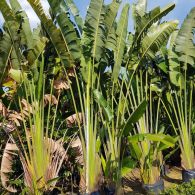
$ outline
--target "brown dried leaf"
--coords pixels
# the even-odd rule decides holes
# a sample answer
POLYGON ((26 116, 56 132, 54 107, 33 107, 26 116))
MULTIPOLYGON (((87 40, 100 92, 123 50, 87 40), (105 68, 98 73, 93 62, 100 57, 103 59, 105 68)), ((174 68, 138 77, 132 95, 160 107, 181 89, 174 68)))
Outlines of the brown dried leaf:
POLYGON ((17 148, 16 144, 12 143, 8 140, 8 141, 5 147, 2 158, 1 165, 1 179, 2 185, 5 189, 9 191, 9 192, 16 193, 17 191, 14 187, 9 184, 9 179, 10 181, 8 174, 13 172, 12 168, 13 162, 13 156, 18 154, 15 152, 19 151, 18 146, 17 148))
POLYGON ((62 90, 65 89, 66 90, 70 88, 69 83, 70 82, 71 84, 71 81, 68 82, 68 81, 64 79, 65 80, 59 79, 61 80, 55 80, 54 83, 54 89, 58 90, 62 90))
POLYGON ((30 114, 29 111, 23 109, 21 112, 22 114, 21 115, 25 117, 29 117, 30 114))
POLYGON ((6 123, 8 122, 0 123, 0 127, 3 128, 4 131, 8 134, 14 131, 16 128, 15 124, 11 121, 10 122, 6 123))
POLYGON ((69 128, 74 126, 75 125, 79 123, 82 124, 83 122, 83 117, 82 113, 78 113, 78 121, 77 118, 77 114, 74 114, 65 119, 67 126, 68 128, 69 126, 69 128))
POLYGON ((22 118, 21 114, 16 112, 17 111, 10 111, 9 115, 8 116, 8 120, 13 122, 17 125, 15 126, 21 126, 20 123, 23 119, 22 118))
MULTIPOLYGON (((45 147, 47 147, 51 154, 51 159, 49 165, 45 174, 45 178, 44 178, 46 183, 51 180, 58 177, 59 172, 63 162, 64 162, 65 159, 67 159, 67 153, 63 146, 63 141, 61 139, 57 141, 52 140, 54 139, 48 138, 49 139, 45 140, 45 147)), ((53 184, 49 184, 52 186, 56 186, 55 185, 57 181, 58 180, 56 180, 51 183, 53 184)), ((51 189, 52 191, 53 187, 51 187, 50 191, 51 189)))
POLYGON ((3 104, 1 100, 0 101, 0 115, 4 116, 5 118, 7 114, 7 109, 4 104, 3 104))
POLYGON ((55 96, 50 94, 46 94, 44 97, 44 99, 45 105, 49 104, 51 101, 51 105, 57 105, 58 103, 58 102, 55 96))
POLYGON ((81 164, 79 165, 84 165, 84 159, 83 154, 82 145, 81 141, 79 137, 77 137, 72 141, 71 146, 71 148, 75 151, 76 157, 75 159, 76 163, 81 164))
POLYGON ((67 73, 69 77, 75 77, 75 72, 73 66, 72 68, 68 69, 67 73))
MULTIPOLYGON (((26 101, 28 100, 22 99, 21 103, 22 105, 22 109, 27 112, 24 113, 33 113, 32 105, 31 105, 26 101)), ((28 116, 28 115, 27 114, 27 116, 28 116)))
POLYGON ((82 174, 81 172, 80 176, 79 189, 79 191, 83 194, 85 194, 86 190, 86 180, 83 172, 82 174))

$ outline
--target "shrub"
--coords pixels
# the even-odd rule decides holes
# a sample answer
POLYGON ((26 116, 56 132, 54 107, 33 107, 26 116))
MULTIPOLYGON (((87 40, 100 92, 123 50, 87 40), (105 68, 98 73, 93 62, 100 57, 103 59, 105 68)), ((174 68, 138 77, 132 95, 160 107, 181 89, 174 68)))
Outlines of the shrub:
POLYGON ((163 195, 181 195, 179 194, 184 195, 195 195, 195 180, 192 180, 192 181, 188 183, 184 183, 180 185, 178 185, 175 187, 167 189, 164 193, 160 193, 163 195))

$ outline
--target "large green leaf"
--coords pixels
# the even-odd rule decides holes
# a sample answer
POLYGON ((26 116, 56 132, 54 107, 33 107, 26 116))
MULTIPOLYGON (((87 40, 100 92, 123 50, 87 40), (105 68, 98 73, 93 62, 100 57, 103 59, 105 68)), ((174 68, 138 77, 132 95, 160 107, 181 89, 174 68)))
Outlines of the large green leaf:
POLYGON ((156 60, 155 58, 156 64, 160 70, 161 70, 166 74, 168 73, 168 69, 167 56, 167 44, 165 41, 165 43, 159 50, 156 55, 156 60))
POLYGON ((102 108, 105 114, 106 120, 108 120, 109 123, 113 118, 114 117, 113 114, 112 110, 110 106, 103 96, 101 92, 100 93, 97 89, 93 91, 94 96, 96 101, 102 108))
POLYGON ((178 35, 175 42, 176 46, 175 47, 175 51, 178 52, 179 56, 179 61, 182 62, 187 65, 188 64, 189 64, 194 67, 195 67, 195 49, 194 38, 195 20, 195 8, 192 8, 192 9, 189 14, 184 21, 182 25, 180 31, 179 29, 178 35))
POLYGON ((118 79, 119 74, 120 70, 124 55, 124 51, 126 46, 126 42, 128 26, 129 8, 129 4, 126 4, 123 9, 121 15, 119 22, 118 22, 116 34, 117 36, 117 44, 116 51, 114 53, 114 58, 115 62, 113 72, 113 79, 115 83, 118 79))
POLYGON ((77 33, 73 24, 65 11, 66 3, 62 0, 58 1, 48 0, 49 3, 52 11, 59 25, 61 31, 64 38, 64 41, 67 47, 67 51, 69 54, 74 60, 79 59, 80 59, 81 52, 79 39, 78 38, 77 33))
POLYGON ((176 53, 174 49, 175 43, 176 38, 178 34, 178 31, 174 31, 171 36, 170 41, 169 47, 168 50, 169 69, 169 75, 171 83, 177 86, 180 86, 182 77, 181 71, 180 68, 181 68, 178 58, 179 60, 179 57, 177 53, 176 53))
POLYGON ((84 53, 86 57, 92 57, 98 61, 100 60, 104 51, 105 45, 105 36, 106 32, 104 26, 105 10, 104 1, 102 0, 91 0, 90 4, 88 9, 86 18, 83 31, 84 31, 83 35, 82 42, 84 53))
POLYGON ((8 60, 10 56, 12 48, 12 42, 9 35, 6 33, 2 34, 2 36, 0 36, 0 70, 1 68, 0 75, 0 86, 1 84, 3 79, 6 75, 6 69, 8 64, 8 60))
POLYGON ((135 6, 135 8, 137 15, 142 16, 145 14, 147 7, 147 0, 138 0, 138 1, 135 6))
POLYGON ((26 73, 22 74, 24 73, 20 70, 10 69, 9 72, 9 77, 16 81, 17 83, 21 84, 23 81, 28 79, 27 76, 27 74, 26 73))
POLYGON ((8 33, 10 36, 12 43, 13 47, 12 51, 10 55, 10 64, 12 68, 16 70, 19 69, 27 70, 32 69, 33 73, 37 74, 37 69, 34 63, 42 52, 45 46, 46 40, 46 39, 41 37, 41 36, 36 37, 36 40, 34 40, 34 35, 32 31, 31 30, 30 23, 26 13, 22 9, 22 8, 19 3, 18 0, 10 0, 10 3, 11 7, 8 5, 6 1, 2 0, 0 3, 0 10, 2 13, 5 20, 5 28, 8 33), (29 66, 31 67, 27 66, 26 65, 31 65, 29 66))
POLYGON ((139 44, 141 40, 147 33, 149 29, 154 23, 158 21, 163 17, 165 16, 171 11, 175 8, 175 4, 170 4, 165 7, 161 9, 159 8, 161 7, 157 7, 149 12, 150 13, 145 13, 143 17, 138 16, 136 20, 136 25, 135 42, 133 43, 138 44, 139 44))
POLYGON ((137 143, 142 142, 148 140, 146 141, 158 142, 160 143, 161 142, 169 147, 174 147, 175 143, 175 139, 168 135, 162 134, 135 134, 137 135, 130 136, 128 137, 128 141, 131 143, 137 143))
POLYGON ((126 175, 129 174, 136 166, 137 162, 136 161, 131 159, 132 158, 127 157, 125 158, 123 158, 122 163, 121 173, 122 177, 128 176, 126 175))
POLYGON ((53 22, 45 13, 40 1, 28 0, 27 0, 39 18, 44 26, 59 56, 64 66, 69 67, 73 65, 74 63, 74 61, 72 57, 68 51, 68 48, 65 42, 62 34, 60 30, 55 26, 53 22))
POLYGON ((54 5, 54 4, 57 6, 52 6, 52 12, 57 13, 58 11, 56 10, 59 10, 59 6, 61 6, 61 11, 72 17, 72 15, 76 23, 74 24, 78 27, 77 30, 79 30, 81 34, 82 33, 83 25, 83 20, 75 3, 74 4, 74 0, 69 0, 63 1, 65 0, 61 0, 57 1, 50 1, 49 3, 54 5))
POLYGON ((171 34, 176 28, 178 24, 178 21, 172 21, 168 22, 165 22, 159 25, 154 26, 147 34, 142 41, 142 44, 140 49, 141 55, 140 63, 144 58, 144 57, 148 56, 152 58, 156 57, 155 56, 155 53, 163 46, 165 42, 167 42, 171 34))
POLYGON ((83 21, 81 15, 80 17, 79 11, 75 4, 73 0, 66 0, 66 3, 71 12, 73 16, 80 31, 81 33, 82 31, 83 25, 83 21))
POLYGON ((29 62, 30 60, 30 64, 33 65, 34 63, 44 50, 46 45, 47 40, 48 42, 47 38, 43 37, 42 38, 41 32, 41 28, 39 25, 37 28, 33 30, 33 37, 31 38, 33 42, 33 46, 32 51, 34 55, 35 56, 31 58, 32 54, 31 56, 29 52, 27 55, 27 58, 29 62))
POLYGON ((127 121, 123 129, 123 131, 124 135, 128 135, 131 130, 132 130, 134 126, 133 125, 142 117, 146 110, 147 106, 147 102, 145 99, 135 110, 131 115, 127 121))
POLYGON ((22 8, 19 3, 18 0, 10 0, 10 4, 14 13, 18 18, 19 22, 23 23, 22 24, 22 28, 21 26, 23 42, 24 46, 26 44, 30 50, 33 48, 32 33, 30 25, 29 19, 25 11, 22 10, 22 8))
POLYGON ((105 44, 107 49, 115 50, 117 46, 116 33, 116 17, 119 9, 120 3, 119 1, 115 0, 113 0, 112 3, 106 6, 105 24, 106 32, 106 42, 105 44))
POLYGON ((11 9, 6 1, 7 0, 1 0, 0 3, 0 10, 5 20, 5 25, 6 29, 10 36, 12 41, 14 50, 17 57, 18 63, 21 64, 22 56, 20 49, 20 38, 21 38, 19 33, 18 32, 20 28, 20 25, 17 20, 12 9, 11 9))
POLYGON ((29 19, 25 11, 23 11, 21 6, 18 1, 19 0, 10 0, 10 4, 12 8, 13 11, 18 19, 18 22, 21 23, 20 32, 21 36, 21 40, 20 43, 23 48, 26 48, 24 54, 25 52, 25 56, 28 61, 28 63, 31 67, 29 68, 34 69, 35 69, 35 65, 34 64, 37 59, 40 55, 45 47, 46 41, 47 40, 38 33, 33 33, 37 31, 35 29, 34 32, 32 32, 30 24, 29 19))

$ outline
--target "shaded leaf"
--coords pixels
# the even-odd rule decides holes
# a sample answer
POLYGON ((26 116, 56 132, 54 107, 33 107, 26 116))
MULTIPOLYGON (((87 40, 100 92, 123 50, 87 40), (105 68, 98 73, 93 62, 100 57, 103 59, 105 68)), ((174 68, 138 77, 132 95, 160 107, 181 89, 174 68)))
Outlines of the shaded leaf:
POLYGON ((123 158, 122 162, 121 175, 123 177, 127 176, 127 174, 131 172, 136 166, 137 162, 133 160, 128 157, 124 158, 123 158))
POLYGON ((131 130, 132 130, 134 126, 133 125, 142 117, 146 110, 147 106, 147 102, 145 99, 135 110, 131 115, 127 121, 123 129, 123 133, 124 135, 128 135, 131 130))
POLYGON ((104 112, 106 119, 109 123, 113 118, 114 117, 112 111, 112 110, 110 106, 106 100, 104 98, 102 94, 102 93, 97 90, 94 90, 93 92, 96 102, 100 105, 104 112))

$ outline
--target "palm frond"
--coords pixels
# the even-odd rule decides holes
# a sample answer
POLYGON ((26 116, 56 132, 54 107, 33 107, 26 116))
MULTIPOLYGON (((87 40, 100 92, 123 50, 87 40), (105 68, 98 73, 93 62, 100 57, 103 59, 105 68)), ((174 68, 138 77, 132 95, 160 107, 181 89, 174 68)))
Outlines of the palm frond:
POLYGON ((65 2, 61 0, 60 2, 58 1, 48 0, 49 3, 55 17, 59 25, 61 31, 64 38, 64 41, 67 47, 67 50, 71 57, 75 60, 81 59, 80 58, 81 53, 80 46, 80 42, 78 37, 78 33, 76 31, 75 26, 74 26, 66 12, 64 11, 66 6, 65 2))
POLYGON ((83 30, 83 37, 82 42, 84 53, 86 57, 92 57, 98 61, 100 60, 104 51, 105 43, 105 34, 106 32, 104 24, 105 12, 104 0, 91 0, 87 13, 87 14, 83 30))
POLYGON ((113 78, 115 82, 118 78, 118 77, 120 70, 123 59, 123 57, 126 45, 126 41, 127 35, 128 26, 129 8, 129 4, 126 4, 123 9, 122 12, 120 19, 118 23, 116 34, 117 36, 117 47, 115 52, 114 53, 114 58, 115 62, 113 72, 113 78))
POLYGON ((188 64, 192 66, 193 67, 195 67, 195 49, 194 38, 195 20, 195 8, 192 8, 192 9, 189 14, 184 21, 182 25, 180 31, 179 29, 178 35, 175 42, 175 50, 179 55, 179 61, 182 62, 187 65, 188 64))
POLYGON ((142 41, 142 45, 140 50, 142 55, 140 61, 146 56, 148 56, 154 58, 155 56, 155 54, 164 43, 167 42, 171 34, 176 28, 178 24, 178 21, 171 21, 169 22, 165 22, 159 25, 153 27, 147 34, 142 41))

